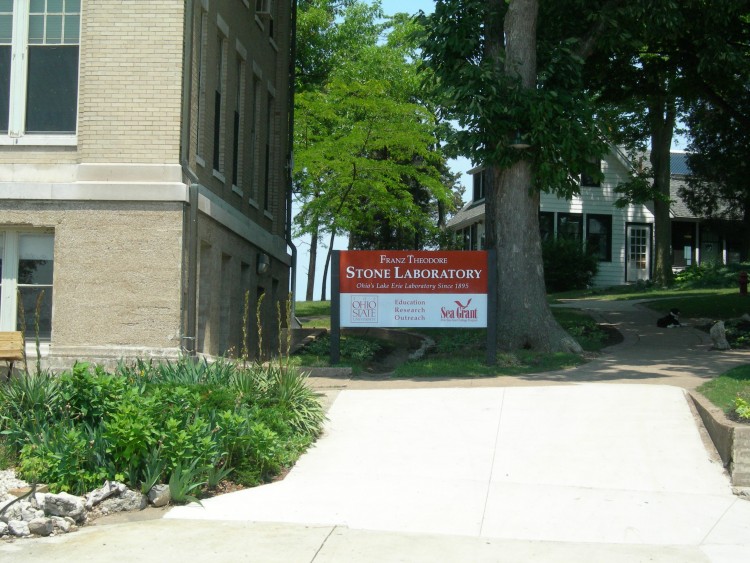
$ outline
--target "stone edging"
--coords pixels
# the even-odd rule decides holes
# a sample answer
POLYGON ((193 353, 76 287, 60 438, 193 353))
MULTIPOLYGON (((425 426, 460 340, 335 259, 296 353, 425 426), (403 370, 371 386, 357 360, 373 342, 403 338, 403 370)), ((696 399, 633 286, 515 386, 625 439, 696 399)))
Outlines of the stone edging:
POLYGON ((688 392, 722 460, 730 474, 733 486, 738 487, 750 487, 750 425, 742 425, 729 420, 722 411, 697 392, 688 392))

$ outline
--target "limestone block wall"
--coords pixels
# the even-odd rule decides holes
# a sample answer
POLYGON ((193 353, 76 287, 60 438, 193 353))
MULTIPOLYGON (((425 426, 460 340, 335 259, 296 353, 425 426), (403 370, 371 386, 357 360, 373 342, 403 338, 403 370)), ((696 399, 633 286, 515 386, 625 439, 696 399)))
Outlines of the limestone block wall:
POLYGON ((118 357, 129 348, 161 350, 178 350, 180 343, 180 330, 183 211, 180 203, 72 202, 52 202, 0 200, 0 225, 54 229, 54 272, 51 355, 70 353, 74 355, 98 353, 118 357))

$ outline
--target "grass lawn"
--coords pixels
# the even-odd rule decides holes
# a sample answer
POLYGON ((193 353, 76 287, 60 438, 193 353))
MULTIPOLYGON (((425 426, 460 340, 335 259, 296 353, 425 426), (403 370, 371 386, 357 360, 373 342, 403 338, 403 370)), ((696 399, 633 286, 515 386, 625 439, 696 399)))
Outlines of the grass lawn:
MULTIPOLYGON (((697 388, 697 391, 701 393, 714 404, 728 414, 729 417, 737 420, 737 416, 735 410, 735 402, 738 396, 744 398, 745 401, 750 400, 750 365, 737 367, 704 384, 697 388)), ((744 422, 750 422, 750 419, 745 419, 744 422)))
POLYGON ((746 313, 750 313, 750 297, 739 295, 738 290, 714 290, 710 293, 696 293, 692 291, 685 294, 674 292, 668 297, 653 302, 645 303, 649 308, 660 311, 667 311, 675 307, 681 310, 681 317, 696 318, 706 318, 716 320, 723 320, 740 317, 746 313))

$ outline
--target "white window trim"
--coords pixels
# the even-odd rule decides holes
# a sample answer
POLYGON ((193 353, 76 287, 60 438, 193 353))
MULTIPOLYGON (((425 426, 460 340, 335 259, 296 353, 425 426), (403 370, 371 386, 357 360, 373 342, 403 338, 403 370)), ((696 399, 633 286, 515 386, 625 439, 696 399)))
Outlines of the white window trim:
MULTIPOLYGON (((0 307, 0 330, 7 331, 16 331, 18 319, 18 303, 17 299, 18 277, 19 243, 21 235, 36 234, 54 235, 52 231, 44 229, 37 230, 2 227, 0 231, 4 236, 3 251, 0 256, 3 260, 2 276, 2 291, 0 307)), ((52 286, 54 289, 54 280, 52 286)))
MULTIPOLYGON (((11 70, 9 90, 8 132, 0 132, 0 146, 35 146, 39 145, 50 146, 77 146, 78 111, 80 104, 80 35, 78 44, 79 50, 78 73, 78 90, 76 108, 76 133, 52 134, 44 134, 26 133, 25 128, 27 88, 28 82, 28 33, 30 0, 14 2, 13 21, 13 32, 11 46, 11 70), (21 34, 18 30, 25 30, 21 34)), ((84 20, 81 14, 80 21, 84 20)))

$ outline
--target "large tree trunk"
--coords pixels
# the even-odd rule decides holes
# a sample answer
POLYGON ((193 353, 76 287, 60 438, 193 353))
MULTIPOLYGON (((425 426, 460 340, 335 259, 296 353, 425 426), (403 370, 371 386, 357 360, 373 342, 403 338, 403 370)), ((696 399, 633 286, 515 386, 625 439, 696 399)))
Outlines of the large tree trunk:
POLYGON ((673 281, 672 263, 673 265, 670 208, 670 181, 671 177, 670 160, 670 152, 676 116, 675 100, 665 97, 653 99, 649 106, 649 118, 651 130, 651 151, 650 160, 654 177, 654 189, 662 196, 654 201, 655 256, 654 273, 654 283, 661 286, 669 286, 673 281))
MULTIPOLYGON (((539 207, 539 193, 532 190, 532 166, 527 160, 520 160, 508 169, 493 168, 495 246, 497 251, 498 301, 498 348, 508 350, 528 348, 544 352, 570 351, 579 353, 583 349, 556 322, 547 303, 538 219, 539 207)), ((536 88, 536 28, 538 0, 511 0, 504 22, 505 40, 505 74, 520 78, 523 89, 536 88)), ((494 37, 494 41, 502 42, 502 37, 494 37)))

